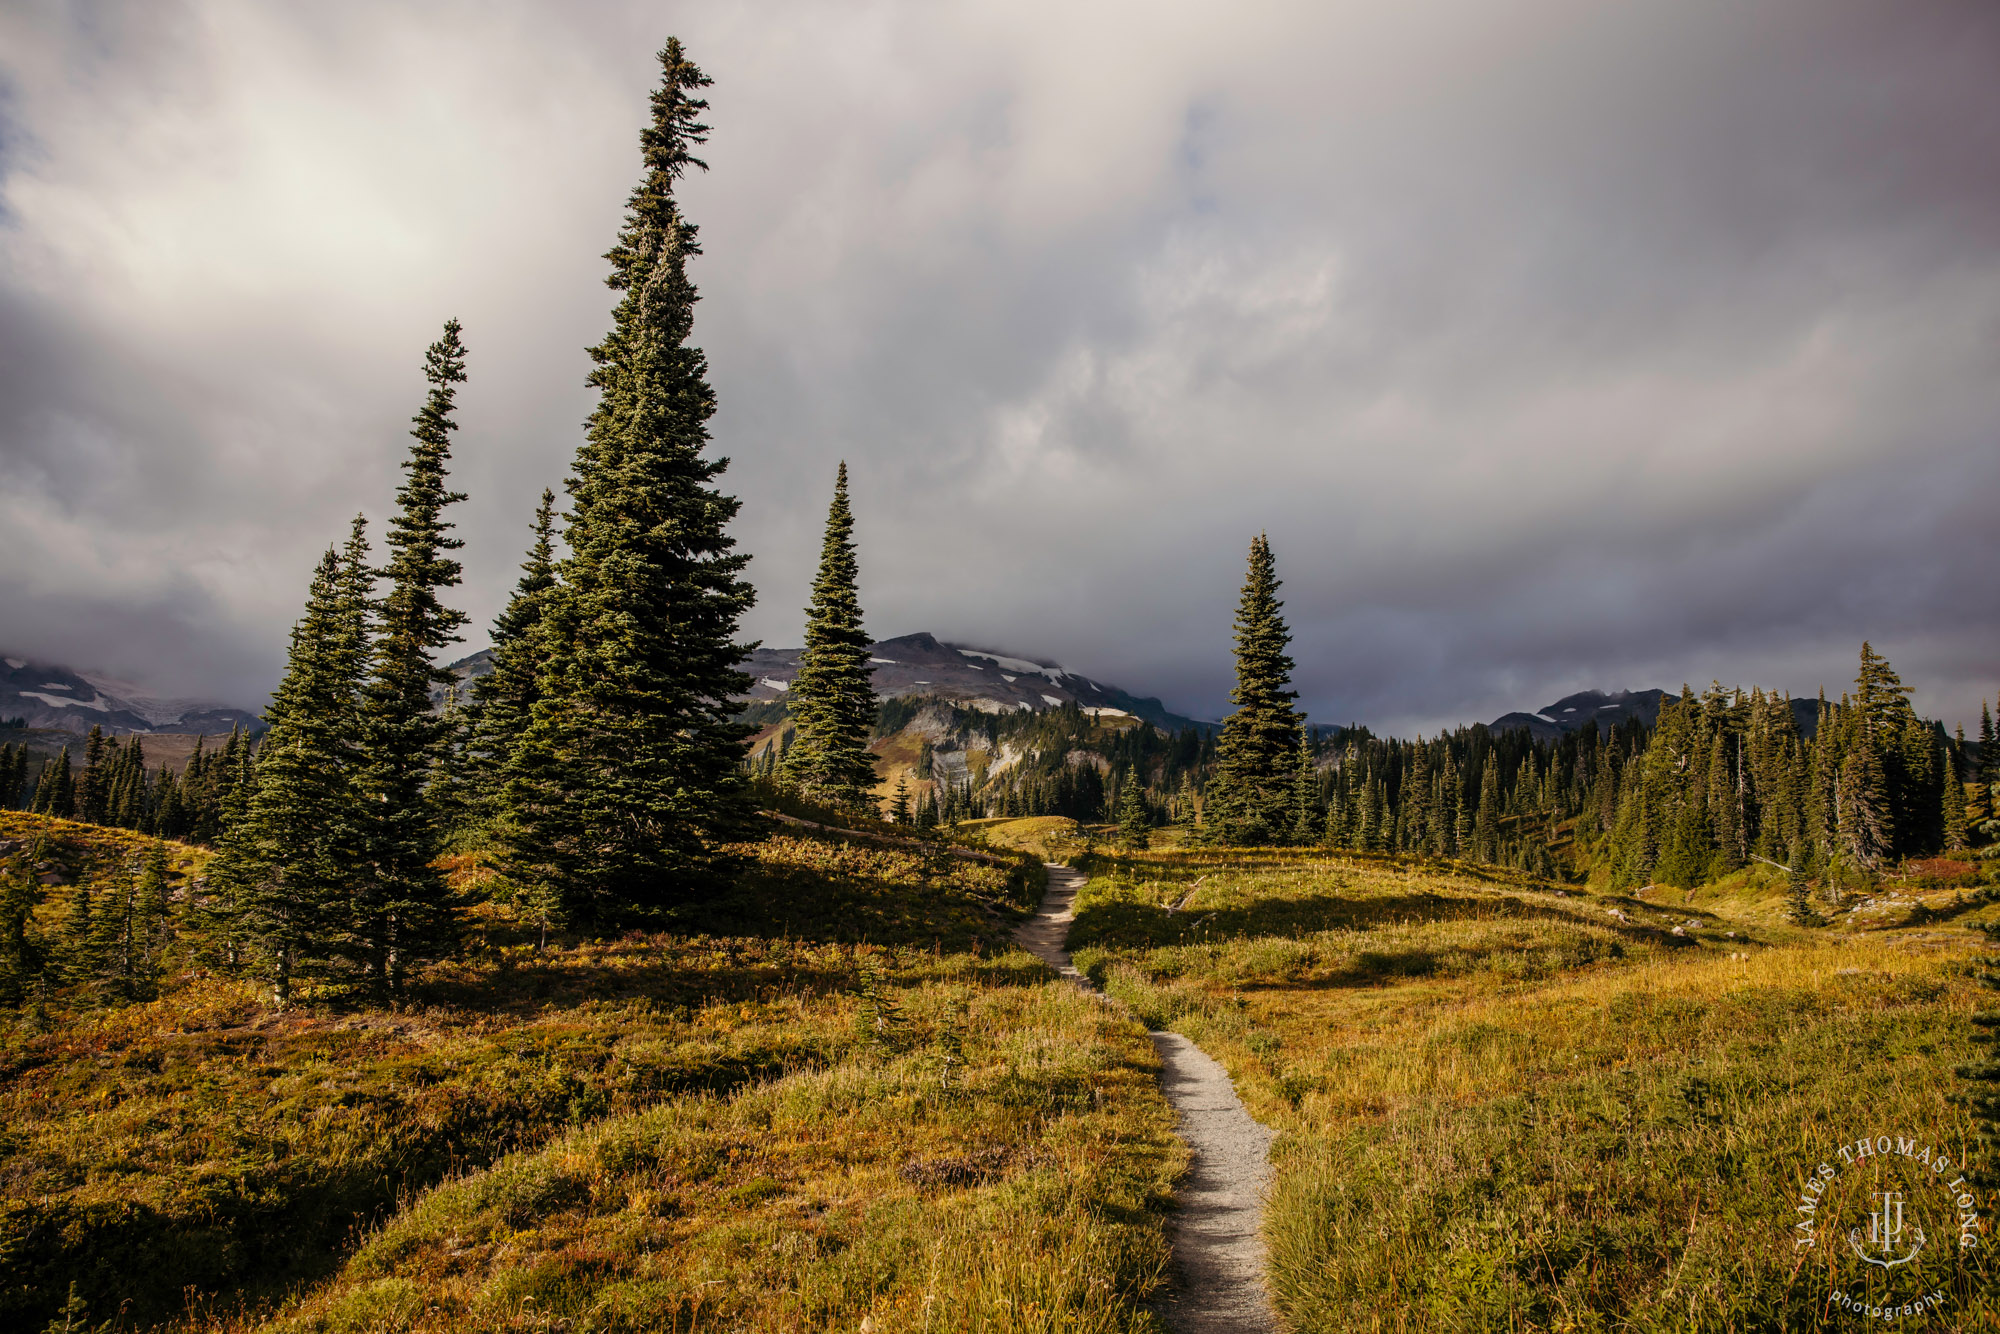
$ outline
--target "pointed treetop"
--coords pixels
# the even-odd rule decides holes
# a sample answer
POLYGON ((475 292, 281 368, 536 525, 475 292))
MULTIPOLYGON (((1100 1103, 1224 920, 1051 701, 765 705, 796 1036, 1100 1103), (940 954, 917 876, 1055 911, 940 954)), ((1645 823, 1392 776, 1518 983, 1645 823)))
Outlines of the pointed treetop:
POLYGON ((696 93, 713 82, 687 58, 679 39, 671 37, 658 56, 663 78, 650 96, 652 119, 640 135, 644 173, 628 199, 628 218, 616 245, 605 256, 614 266, 606 284, 621 291, 636 279, 635 265, 652 259, 663 245, 673 245, 684 254, 699 254, 695 227, 682 218, 674 200, 674 184, 692 166, 706 171, 708 165, 690 151, 705 142, 710 128, 699 119, 709 104, 696 93))

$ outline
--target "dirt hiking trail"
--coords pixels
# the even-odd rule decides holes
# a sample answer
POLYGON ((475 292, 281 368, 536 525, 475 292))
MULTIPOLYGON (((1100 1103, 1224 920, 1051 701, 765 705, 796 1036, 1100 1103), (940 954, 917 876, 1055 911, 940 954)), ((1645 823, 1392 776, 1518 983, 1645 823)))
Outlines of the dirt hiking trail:
MULTIPOLYGON (((1173 1032, 1155 1031, 1150 1034, 1163 1063, 1162 1089, 1177 1113, 1177 1130, 1192 1152, 1189 1169, 1176 1194, 1178 1209, 1171 1230, 1179 1282, 1158 1304, 1160 1313, 1179 1334, 1275 1334, 1278 1328, 1265 1285, 1265 1249, 1260 1232, 1263 1201, 1272 1175, 1267 1156, 1273 1133, 1247 1115, 1224 1069, 1188 1039, 1173 1032)), ((1017 942, 1075 984, 1099 995, 1062 949, 1073 917, 1073 900, 1085 877, 1069 867, 1048 863, 1048 888, 1036 917, 1016 930, 1017 942)))

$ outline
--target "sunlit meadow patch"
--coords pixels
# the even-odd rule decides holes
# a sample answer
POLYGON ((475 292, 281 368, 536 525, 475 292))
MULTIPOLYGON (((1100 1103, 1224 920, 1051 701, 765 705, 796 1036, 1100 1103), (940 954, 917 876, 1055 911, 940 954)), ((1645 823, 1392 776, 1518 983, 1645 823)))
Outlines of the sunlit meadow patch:
MULTIPOLYGON (((1789 1239, 1802 1171, 1871 1126, 1920 1129, 1953 1156, 1970 1147, 1966 1113, 1951 1101, 1953 1067, 1970 1054, 1968 1012, 1984 998, 1964 972, 1965 935, 1807 932, 1669 903, 1605 896, 1385 858, 1207 851, 1098 860, 1078 906, 1078 960, 1151 1022, 1177 1027, 1225 1062, 1252 1112, 1278 1129, 1276 1190, 1266 1225, 1276 1298, 1297 1330, 1737 1330, 1835 1327, 1828 1267, 1803 1264, 1789 1239)), ((1983 1251, 1965 1265, 1945 1264, 1956 1328, 1991 1327, 1975 1300, 1983 1251)))

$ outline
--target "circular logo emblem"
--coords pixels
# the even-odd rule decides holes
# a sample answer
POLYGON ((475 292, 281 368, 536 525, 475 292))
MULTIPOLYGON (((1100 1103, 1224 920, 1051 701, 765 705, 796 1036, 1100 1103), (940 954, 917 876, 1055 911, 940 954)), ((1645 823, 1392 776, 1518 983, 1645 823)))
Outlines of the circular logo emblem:
POLYGON ((1879 1322, 1914 1320, 1965 1304, 1975 1292, 1972 1261, 1982 1243, 1983 1224, 1976 1199, 1963 1166, 1922 1138, 1897 1134, 1878 1134, 1845 1140, 1830 1157, 1802 1171, 1791 1242, 1827 1309, 1879 1322))

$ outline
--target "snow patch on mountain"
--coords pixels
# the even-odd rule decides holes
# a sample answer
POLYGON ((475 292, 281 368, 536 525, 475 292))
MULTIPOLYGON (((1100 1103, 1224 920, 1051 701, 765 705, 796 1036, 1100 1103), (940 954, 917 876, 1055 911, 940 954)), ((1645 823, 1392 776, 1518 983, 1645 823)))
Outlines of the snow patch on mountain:
POLYGON ((157 731, 216 733, 237 724, 260 728, 253 714, 209 700, 158 696, 136 683, 7 655, 0 662, 0 717, 24 719, 29 728, 83 733, 98 725, 112 735, 145 734, 157 731))
POLYGON ((1019 674, 1039 674, 1053 682, 1059 682, 1061 678, 1070 674, 1058 666, 1046 666, 1027 660, 980 650, 958 648, 957 652, 966 657, 987 659, 1000 668, 1019 674))
MULTIPOLYGON (((80 708, 94 710, 100 712, 110 712, 111 706, 102 699, 82 700, 55 696, 39 691, 17 691, 20 697, 38 699, 53 707, 80 708)), ((54 688, 66 688, 60 686, 54 688)))

